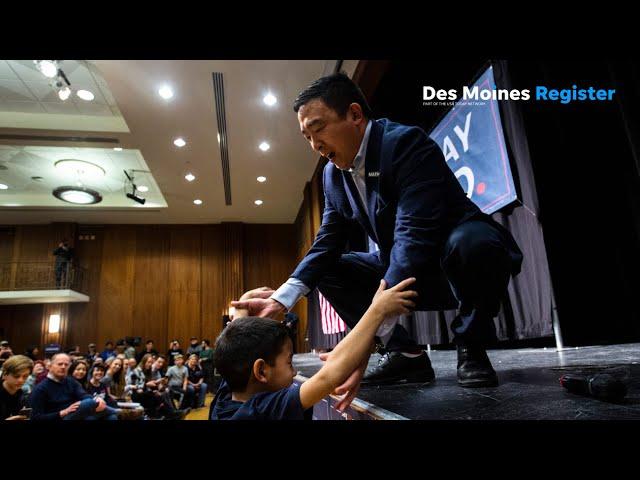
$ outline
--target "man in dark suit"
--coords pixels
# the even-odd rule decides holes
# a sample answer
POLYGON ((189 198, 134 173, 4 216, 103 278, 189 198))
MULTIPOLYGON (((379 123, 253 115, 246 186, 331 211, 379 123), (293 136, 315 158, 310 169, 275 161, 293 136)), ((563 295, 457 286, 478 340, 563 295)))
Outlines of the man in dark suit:
MULTIPOLYGON (((421 128, 402 125, 385 119, 375 120, 363 94, 345 74, 335 74, 318 80, 300 94, 294 104, 302 133, 313 149, 330 160, 323 172, 325 203, 322 224, 312 246, 286 283, 269 296, 232 304, 239 308, 248 308, 251 315, 272 316, 293 306, 297 300, 317 287, 348 325, 353 327, 366 311, 382 277, 390 287, 409 277, 418 278, 413 288, 419 292, 416 311, 459 308, 459 313, 452 325, 458 352, 458 380, 460 385, 469 387, 497 385, 497 378, 485 350, 487 343, 495 337, 493 322, 511 276, 519 273, 522 255, 511 234, 469 200, 445 161, 441 150, 421 128), (379 251, 345 253, 348 224, 359 222, 379 251)), ((364 377, 364 382, 380 384, 402 381, 428 383, 435 377, 428 357, 397 322, 397 318, 386 322, 377 333, 387 351, 378 366, 364 377)), ((355 395, 369 360, 364 358, 361 366, 336 393, 345 393, 344 407, 355 395)))

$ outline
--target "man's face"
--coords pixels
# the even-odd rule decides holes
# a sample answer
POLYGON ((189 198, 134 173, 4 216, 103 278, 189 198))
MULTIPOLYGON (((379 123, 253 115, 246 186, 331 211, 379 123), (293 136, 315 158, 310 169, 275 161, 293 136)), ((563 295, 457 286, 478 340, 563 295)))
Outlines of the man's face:
POLYGON ((271 391, 275 391, 287 388, 293 383, 293 379, 297 374, 292 365, 292 358, 293 354, 292 341, 288 338, 286 340, 282 350, 275 359, 275 364, 271 369, 271 377, 269 381, 269 384, 271 391))
POLYGON ((352 103, 344 118, 340 118, 337 112, 330 108, 320 99, 314 99, 302 106, 298 112, 298 119, 301 133, 309 142, 312 149, 329 159, 334 165, 343 170, 351 168, 355 157, 360 147, 366 126, 366 122, 362 114, 362 110, 358 104, 352 103))
POLYGON ((128 367, 131 369, 135 369, 137 365, 136 360, 134 358, 130 358, 129 360, 128 358, 128 367))
POLYGON ((68 369, 70 365, 70 357, 67 355, 58 355, 52 362, 49 370, 52 374, 54 376, 59 379, 63 379, 67 374, 68 369))
POLYGON ((146 344, 147 350, 150 351, 153 349, 154 344, 151 342, 146 344))

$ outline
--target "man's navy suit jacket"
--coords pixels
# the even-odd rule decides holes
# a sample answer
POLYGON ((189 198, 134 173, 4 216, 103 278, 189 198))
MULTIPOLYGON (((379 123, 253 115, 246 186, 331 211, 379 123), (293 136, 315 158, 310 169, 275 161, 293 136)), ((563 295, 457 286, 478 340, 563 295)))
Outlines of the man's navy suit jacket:
POLYGON ((387 285, 391 287, 408 277, 415 276, 418 282, 411 289, 417 288, 420 295, 418 309, 456 308, 457 303, 450 290, 440 265, 442 251, 449 234, 454 227, 470 219, 479 219, 500 226, 482 212, 467 196, 447 164, 439 147, 421 128, 407 126, 384 119, 373 120, 365 160, 367 207, 364 207, 349 172, 339 170, 331 162, 326 165, 323 172, 325 203, 322 224, 311 248, 291 276, 298 279, 313 290, 332 266, 338 262, 346 247, 349 222, 358 222, 381 249, 376 254, 358 254, 382 266, 387 285))

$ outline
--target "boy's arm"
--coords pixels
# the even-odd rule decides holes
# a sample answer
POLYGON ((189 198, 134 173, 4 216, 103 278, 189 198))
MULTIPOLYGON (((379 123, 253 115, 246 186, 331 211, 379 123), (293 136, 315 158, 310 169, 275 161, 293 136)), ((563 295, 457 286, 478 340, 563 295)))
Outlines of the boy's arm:
POLYGON ((410 299, 417 296, 416 291, 402 291, 406 287, 415 282, 415 278, 409 278, 399 283, 394 287, 385 291, 386 284, 383 279, 371 305, 357 325, 336 347, 325 364, 318 373, 302 384, 300 388, 300 398, 303 409, 309 408, 332 392, 346 380, 370 353, 376 331, 384 319, 390 316, 408 313, 415 305, 410 299))

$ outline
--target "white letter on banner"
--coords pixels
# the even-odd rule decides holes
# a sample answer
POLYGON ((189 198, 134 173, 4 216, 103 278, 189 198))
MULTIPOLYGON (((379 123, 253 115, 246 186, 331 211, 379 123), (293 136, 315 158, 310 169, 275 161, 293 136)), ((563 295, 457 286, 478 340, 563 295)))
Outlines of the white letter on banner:
POLYGON ((467 192, 466 194, 468 198, 471 198, 473 193, 474 187, 474 176, 473 172, 470 168, 465 166, 466 167, 462 167, 455 172, 455 176, 458 180, 461 176, 465 176, 467 180, 467 192))
POLYGON ((449 136, 445 136, 443 143, 443 151, 445 158, 447 162, 452 158, 457 161, 459 157, 457 150, 450 139, 449 136))
POLYGON ((465 153, 468 149, 468 136, 469 132, 470 120, 472 112, 469 112, 466 117, 464 131, 461 130, 459 126, 455 126, 454 131, 458 137, 461 141, 463 146, 463 150, 465 153))
POLYGON ((427 86, 423 86, 423 100, 430 100, 434 98, 435 94, 435 90, 433 87, 427 86))

